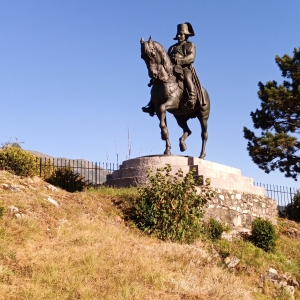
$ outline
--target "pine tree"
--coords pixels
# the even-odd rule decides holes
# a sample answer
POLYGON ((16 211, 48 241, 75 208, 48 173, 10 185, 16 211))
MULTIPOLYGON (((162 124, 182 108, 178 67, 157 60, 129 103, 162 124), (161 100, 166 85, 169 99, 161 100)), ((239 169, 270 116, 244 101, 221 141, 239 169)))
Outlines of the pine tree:
POLYGON ((244 126, 244 137, 248 140, 247 149, 254 163, 256 164, 267 173, 279 169, 287 177, 293 177, 296 181, 300 171, 300 143, 298 137, 300 130, 300 49, 295 48, 293 58, 286 54, 282 57, 276 56, 275 60, 282 73, 282 75, 285 79, 282 84, 278 85, 276 81, 268 81, 265 85, 260 81, 258 95, 261 101, 261 109, 250 113, 255 129, 261 129, 261 136, 257 136, 251 131, 244 126))

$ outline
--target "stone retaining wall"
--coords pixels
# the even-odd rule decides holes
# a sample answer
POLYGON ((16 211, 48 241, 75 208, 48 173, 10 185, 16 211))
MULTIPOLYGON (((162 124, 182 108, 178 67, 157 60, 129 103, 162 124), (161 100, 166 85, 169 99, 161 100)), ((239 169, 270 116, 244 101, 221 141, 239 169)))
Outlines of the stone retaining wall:
POLYGON ((208 201, 204 220, 208 220, 211 217, 232 227, 243 227, 250 228, 253 220, 258 217, 269 220, 276 226, 276 218, 278 213, 276 201, 268 197, 244 193, 239 193, 238 191, 234 191, 215 189, 215 195, 210 202, 208 201))
POLYGON ((277 207, 275 200, 268 198, 264 196, 265 192, 264 188, 253 185, 253 179, 242 176, 240 169, 207 161, 197 158, 172 155, 168 156, 158 155, 153 155, 131 159, 123 162, 119 170, 114 171, 107 179, 106 184, 118 187, 140 186, 144 186, 148 184, 147 173, 148 168, 155 170, 158 168, 164 167, 169 163, 172 167, 172 174, 174 175, 180 169, 186 174, 193 169, 195 177, 202 177, 204 181, 209 177, 211 184, 211 188, 215 190, 216 194, 214 198, 207 205, 205 217, 206 220, 212 217, 232 227, 243 227, 250 228, 253 220, 258 217, 269 220, 276 225, 277 207))

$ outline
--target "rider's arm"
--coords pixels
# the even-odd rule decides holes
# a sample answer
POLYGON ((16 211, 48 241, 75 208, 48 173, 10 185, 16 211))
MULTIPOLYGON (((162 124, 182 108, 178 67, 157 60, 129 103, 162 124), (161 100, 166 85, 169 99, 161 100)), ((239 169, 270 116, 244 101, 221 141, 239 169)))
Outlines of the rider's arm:
POLYGON ((174 46, 175 45, 171 46, 168 50, 168 55, 170 58, 172 63, 178 64, 177 63, 177 62, 174 56, 174 54, 172 54, 174 46))
POLYGON ((178 64, 182 65, 191 64, 194 62, 196 54, 196 48, 194 44, 195 43, 189 43, 189 44, 186 50, 187 55, 183 58, 177 59, 178 64))

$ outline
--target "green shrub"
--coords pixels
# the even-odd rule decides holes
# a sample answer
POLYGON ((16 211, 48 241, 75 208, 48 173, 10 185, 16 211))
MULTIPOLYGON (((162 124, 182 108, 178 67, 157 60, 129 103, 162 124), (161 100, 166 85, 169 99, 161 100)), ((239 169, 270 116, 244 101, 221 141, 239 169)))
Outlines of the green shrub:
POLYGON ((170 165, 166 165, 166 167, 157 169, 156 174, 151 170, 148 171, 148 178, 150 182, 149 187, 138 189, 139 195, 134 203, 134 211, 133 216, 136 223, 137 227, 146 232, 155 234, 159 239, 173 241, 190 243, 200 236, 202 228, 202 219, 204 211, 204 205, 208 198, 212 196, 212 192, 209 188, 209 184, 202 187, 201 194, 198 195, 196 189, 197 183, 194 178, 192 170, 185 177, 182 170, 178 171, 175 176, 170 174, 172 170, 170 165))
POLYGON ((4 207, 0 207, 0 218, 2 218, 4 214, 5 208, 4 207))
POLYGON ((225 229, 222 224, 218 221, 212 218, 210 218, 208 222, 204 225, 204 234, 210 239, 214 241, 220 239, 222 234, 225 229))
POLYGON ((291 203, 286 206, 283 212, 283 215, 289 219, 292 220, 299 222, 300 222, 300 191, 298 191, 296 195, 293 198, 291 203))
POLYGON ((39 176, 44 180, 45 180, 51 176, 54 173, 55 169, 55 165, 53 160, 49 159, 44 159, 40 157, 37 158, 38 160, 39 176))
POLYGON ((52 175, 47 178, 45 178, 45 181, 55 186, 57 186, 69 192, 81 191, 85 188, 90 186, 86 180, 85 180, 83 175, 82 177, 79 173, 75 173, 70 167, 71 166, 68 166, 64 167, 57 168, 53 171, 52 175))
POLYGON ((253 244, 260 248, 261 248, 266 251, 274 250, 277 237, 274 225, 269 221, 268 220, 264 220, 260 218, 256 218, 252 223, 252 233, 251 240, 253 244))
POLYGON ((19 147, 13 145, 7 144, 0 150, 0 166, 10 172, 16 175, 21 176, 26 176, 24 177, 38 175, 39 171, 37 160, 35 156, 28 151, 24 150, 19 147))

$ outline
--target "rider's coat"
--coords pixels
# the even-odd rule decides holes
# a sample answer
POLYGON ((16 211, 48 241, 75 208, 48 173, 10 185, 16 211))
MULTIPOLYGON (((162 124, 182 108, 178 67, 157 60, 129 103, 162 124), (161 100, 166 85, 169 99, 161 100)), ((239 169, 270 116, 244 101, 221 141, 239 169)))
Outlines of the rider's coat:
POLYGON ((177 60, 178 64, 179 64, 183 67, 187 67, 194 62, 196 54, 196 48, 194 43, 188 41, 182 45, 180 45, 177 43, 173 45, 169 48, 168 53, 173 63, 173 58, 174 56, 177 60))
POLYGON ((197 98, 201 105, 206 105, 205 100, 202 93, 201 85, 195 70, 193 63, 195 61, 196 53, 196 48, 194 43, 187 41, 181 45, 177 43, 171 46, 168 51, 168 55, 173 63, 176 63, 182 67, 184 76, 189 86, 193 85, 195 88, 197 98))

